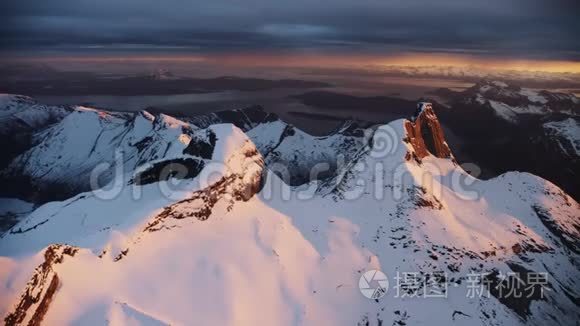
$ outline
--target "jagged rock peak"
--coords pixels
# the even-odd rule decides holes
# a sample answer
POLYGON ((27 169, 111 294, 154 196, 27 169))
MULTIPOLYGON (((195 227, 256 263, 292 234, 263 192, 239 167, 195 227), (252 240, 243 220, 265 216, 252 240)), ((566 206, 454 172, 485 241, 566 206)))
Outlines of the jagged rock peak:
POLYGON ((416 156, 419 160, 431 154, 440 158, 451 158, 451 152, 445 140, 443 130, 433 109, 431 103, 425 102, 419 102, 415 113, 410 120, 405 121, 405 128, 407 135, 407 139, 413 147, 416 156))
POLYGON ((60 279, 54 269, 54 265, 62 263, 66 255, 72 257, 78 252, 78 248, 73 247, 66 245, 54 244, 47 247, 44 252, 44 261, 35 269, 34 273, 23 292, 19 300, 16 304, 13 309, 4 319, 6 325, 40 325, 61 283, 60 279))

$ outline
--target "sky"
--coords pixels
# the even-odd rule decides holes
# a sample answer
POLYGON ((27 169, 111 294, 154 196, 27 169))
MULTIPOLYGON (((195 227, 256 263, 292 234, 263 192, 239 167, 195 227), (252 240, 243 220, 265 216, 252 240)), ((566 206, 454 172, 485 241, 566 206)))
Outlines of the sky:
POLYGON ((207 55, 212 52, 218 55, 247 54, 258 55, 366 56, 370 57, 431 54, 446 54, 480 59, 491 58, 495 60, 530 60, 564 62, 580 62, 580 20, 576 17, 580 9, 579 1, 515 0, 307 0, 278 1, 274 0, 100 0, 52 0, 48 1, 28 0, 4 0, 0 5, 0 50, 21 53, 101 54, 105 53, 172 54, 207 55))

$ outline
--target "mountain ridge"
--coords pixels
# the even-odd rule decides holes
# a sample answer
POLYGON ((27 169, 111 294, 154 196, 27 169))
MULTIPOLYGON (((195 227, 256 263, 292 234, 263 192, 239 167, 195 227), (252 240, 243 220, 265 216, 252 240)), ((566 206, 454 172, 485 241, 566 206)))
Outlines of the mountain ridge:
MULTIPOLYGON (((281 162, 290 168, 285 179, 290 183, 297 185, 308 181, 310 167, 319 162, 335 163, 337 154, 341 152, 348 159, 349 147, 364 137, 364 129, 347 120, 333 132, 326 136, 312 136, 280 120, 275 114, 269 113, 258 107, 212 113, 202 116, 177 119, 162 113, 151 114, 146 111, 133 113, 99 110, 82 107, 74 107, 59 121, 32 136, 37 139, 30 148, 13 159, 9 166, 0 172, 7 184, 24 184, 23 190, 8 189, 8 194, 22 196, 41 202, 52 199, 61 199, 89 189, 90 173, 99 163, 108 163, 107 173, 100 173, 101 183, 107 183, 111 179, 117 151, 123 153, 122 164, 125 169, 131 170, 148 161, 179 156, 196 130, 203 129, 217 123, 231 123, 245 131, 253 138, 269 163, 281 162), (48 192, 56 196, 46 198, 38 197, 38 193, 45 193, 48 188, 56 190, 48 192), (325 142, 305 153, 305 145, 325 142), (78 148, 84 150, 70 152, 69 148, 78 148), (28 189, 37 189, 31 195, 28 189)), ((336 167, 331 166, 329 174, 336 167)))
MULTIPOLYGON (((10 324, 99 324, 137 319, 156 324, 254 324, 263 322, 288 325, 329 323, 338 324, 432 323, 466 325, 543 325, 552 321, 571 326, 580 317, 577 312, 580 237, 579 204, 556 185, 528 173, 510 172, 485 181, 473 178, 454 160, 433 107, 423 102, 412 119, 399 119, 363 132, 353 131, 360 143, 348 145, 351 157, 328 178, 316 178, 295 187, 273 168, 272 152, 290 153, 306 144, 353 136, 349 125, 326 137, 307 137, 277 120, 264 121, 252 127, 244 118, 237 123, 250 128, 246 132, 232 123, 209 123, 204 129, 165 115, 154 116, 143 112, 128 116, 83 108, 71 113, 70 119, 88 120, 113 139, 132 139, 126 144, 137 144, 155 129, 178 145, 157 147, 155 140, 142 146, 159 157, 147 156, 143 164, 129 164, 119 181, 114 177, 105 187, 42 205, 0 237, 0 257, 8 271, 0 275, 1 313, 10 324), (382 298, 367 300, 356 287, 363 272, 381 269, 393 283, 402 272, 426 279, 417 287, 403 289, 392 286, 382 298), (498 290, 514 281, 514 275, 526 278, 519 290, 542 291, 517 302, 498 290), (472 275, 481 275, 478 285, 486 283, 489 295, 465 297, 472 275), (545 284, 531 283, 529 276, 540 273, 545 284), (424 297, 433 288, 447 299, 424 297), (183 175, 178 167, 186 162, 183 175)), ((97 147, 81 146, 83 153, 98 153, 97 147)))
MULTIPOLYGON (((99 192, 83 193, 62 202, 53 202, 43 205, 0 238, 0 253, 14 265, 7 280, 19 277, 11 292, 4 292, 13 299, 2 309, 8 321, 26 322, 100 324, 114 315, 129 319, 132 310, 160 324, 202 323, 251 324, 260 321, 281 324, 367 324, 435 322, 463 325, 520 324, 542 325, 555 320, 570 326, 578 319, 575 302, 578 274, 579 204, 550 182, 526 173, 511 172, 483 182, 467 175, 449 155, 431 155, 425 137, 444 137, 438 131, 433 110, 422 108, 414 120, 397 120, 376 128, 371 139, 358 149, 353 163, 336 172, 343 176, 332 192, 322 192, 328 181, 317 180, 293 188, 271 171, 251 138, 233 124, 217 124, 198 130, 200 140, 193 135, 190 141, 207 144, 211 150, 196 155, 201 159, 212 157, 197 175, 178 183, 166 197, 160 191, 171 183, 169 179, 140 185, 131 182, 118 185, 120 193, 108 200, 99 199, 99 192), (420 291, 426 291, 426 286, 408 290, 407 296, 397 296, 394 288, 381 299, 367 300, 354 287, 363 270, 379 269, 392 277, 406 271, 427 275, 446 272, 446 277, 433 283, 445 287, 446 300, 412 298, 420 291), (541 272, 548 276, 544 297, 537 295, 517 304, 498 293, 497 287, 511 280, 506 275, 517 271, 525 275, 541 272), (466 299, 461 287, 468 283, 470 273, 482 273, 492 285, 490 296, 466 299), (76 253, 71 257, 48 259, 56 249, 76 253), (413 123, 431 130, 431 134, 408 133, 413 123), (81 272, 92 276, 90 285, 77 277, 81 272), (30 293, 39 294, 34 305, 27 304, 30 293), (136 188, 142 193, 140 199, 131 199, 136 188), (75 311, 69 309, 73 297, 77 303, 75 311), (53 247, 51 243, 68 243, 65 247, 53 247), (458 188, 457 177, 466 183, 458 188), (37 280, 26 283, 27 275, 37 280), (34 265, 41 276, 34 277, 34 265), (380 188, 385 195, 377 198, 380 188), (223 309, 208 309, 217 305, 223 309)), ((180 157, 195 157, 194 152, 181 152, 180 157)))

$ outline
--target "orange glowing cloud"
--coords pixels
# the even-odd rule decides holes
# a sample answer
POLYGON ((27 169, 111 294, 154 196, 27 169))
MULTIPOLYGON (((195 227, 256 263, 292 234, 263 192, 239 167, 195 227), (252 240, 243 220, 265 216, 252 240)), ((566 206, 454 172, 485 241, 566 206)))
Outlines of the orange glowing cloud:
POLYGON ((295 53, 289 54, 247 54, 222 55, 207 57, 207 61, 234 65, 253 66, 310 67, 334 68, 341 67, 345 68, 393 66, 440 66, 475 67, 484 69, 555 72, 564 73, 580 73, 580 61, 560 61, 483 57, 453 54, 419 54, 375 55, 356 54, 350 55, 295 53))
POLYGON ((503 70, 536 71, 559 73, 580 73, 580 61, 566 61, 499 58, 458 54, 436 53, 427 54, 423 53, 388 54, 384 55, 370 54, 337 54, 300 52, 282 53, 257 53, 246 52, 242 53, 218 53, 141 55, 137 54, 129 55, 93 55, 38 57, 28 57, 16 59, 20 61, 39 62, 90 62, 115 63, 129 62, 190 63, 225 66, 250 67, 276 67, 297 68, 301 67, 314 68, 369 68, 378 69, 390 66, 434 66, 475 67, 484 70, 503 70))

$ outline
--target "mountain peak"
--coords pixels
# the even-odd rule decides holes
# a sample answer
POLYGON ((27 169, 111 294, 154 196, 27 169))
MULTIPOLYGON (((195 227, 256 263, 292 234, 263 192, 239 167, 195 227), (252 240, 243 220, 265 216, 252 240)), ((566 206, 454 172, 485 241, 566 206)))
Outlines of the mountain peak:
POLYGON ((233 115, 248 131, 212 116, 207 127, 155 115, 158 124, 135 113, 102 118, 93 111, 79 110, 44 133, 44 141, 20 161, 31 173, 63 171, 63 178, 79 180, 88 167, 110 160, 111 149, 122 148, 127 158, 122 165, 136 180, 119 184, 118 193, 103 200, 99 190, 78 194, 64 201, 43 204, 0 237, 0 262, 8 266, 0 276, 0 311, 8 324, 106 324, 114 313, 126 320, 136 315, 163 324, 274 324, 279 325, 370 324, 369 318, 376 318, 376 324, 450 324, 459 312, 460 324, 517 324, 544 325, 555 322, 565 325, 576 323, 579 273, 576 262, 579 246, 578 203, 550 182, 526 173, 513 172, 488 180, 476 180, 455 164, 432 104, 421 102, 411 120, 398 119, 372 130, 373 141, 342 130, 324 137, 315 137, 260 113, 258 122, 239 111, 233 115), (391 280, 406 276, 419 277, 420 286, 405 289, 408 299, 396 289, 375 300, 367 300, 356 287, 365 271, 381 270, 391 280), (319 181, 290 185, 275 172, 277 166, 311 172, 318 157, 325 162, 339 161, 339 153, 347 164, 330 171, 335 180, 319 192, 319 181), (521 271, 523 286, 539 290, 527 275, 545 275, 545 298, 536 296, 520 301, 506 300, 494 290, 515 279, 501 277, 521 271), (182 164, 191 169, 182 179, 173 175, 172 164, 182 164), (491 295, 468 298, 473 283, 491 295), (409 300, 432 294, 442 300, 409 300), (167 166, 171 180, 159 177, 167 166), (65 123, 74 118, 78 124, 65 123))
POLYGON ((413 147, 415 153, 409 154, 419 161, 423 158, 431 154, 439 158, 448 158, 452 157, 451 152, 445 140, 443 130, 434 111, 431 103, 425 102, 420 102, 417 107, 417 111, 410 120, 405 120, 406 139, 413 147))

